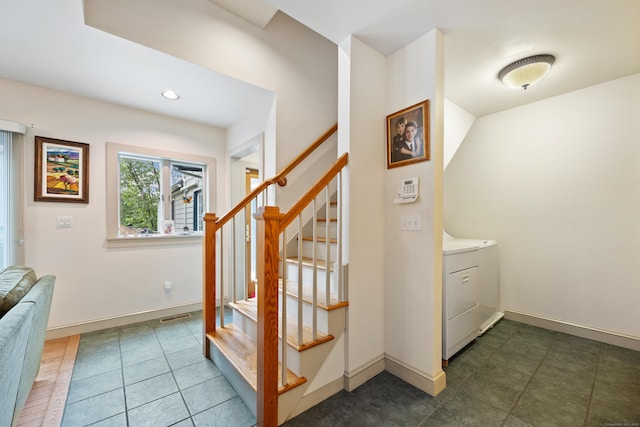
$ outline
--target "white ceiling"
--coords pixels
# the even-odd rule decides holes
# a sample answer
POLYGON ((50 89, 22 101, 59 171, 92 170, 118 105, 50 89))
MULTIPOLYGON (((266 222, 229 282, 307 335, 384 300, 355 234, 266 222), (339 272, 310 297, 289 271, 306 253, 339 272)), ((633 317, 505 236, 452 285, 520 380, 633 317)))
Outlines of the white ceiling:
MULTIPOLYGON (((352 34, 387 56, 436 27, 445 34, 445 97, 477 117, 640 72, 640 0, 394 0, 267 0, 210 0, 259 26, 266 26, 278 8, 337 44, 352 34), (552 53, 557 59, 548 78, 526 91, 507 89, 496 78, 499 69, 518 58, 541 53, 552 53)), ((273 95, 266 91, 84 25, 82 0, 21 0, 3 1, 0 7, 0 77, 55 89, 225 128, 249 113, 248 104, 257 110, 269 107, 273 95), (169 86, 180 87, 181 101, 175 102, 162 99, 158 93, 169 86)))
POLYGON ((267 91, 171 56, 84 25, 83 0, 28 0, 0 2, 0 77, 128 106, 206 124, 225 128, 251 113, 268 111, 272 103, 273 94, 267 91), (180 101, 171 101, 163 98, 160 93, 167 88, 179 88, 180 101))
POLYGON ((445 36, 445 97, 477 117, 640 72, 640 0, 393 0, 268 0, 281 10, 338 44, 351 33, 380 52, 388 55, 435 28, 439 28, 445 36), (526 91, 507 89, 496 77, 501 68, 518 59, 547 52, 556 56, 556 62, 547 78, 526 91))

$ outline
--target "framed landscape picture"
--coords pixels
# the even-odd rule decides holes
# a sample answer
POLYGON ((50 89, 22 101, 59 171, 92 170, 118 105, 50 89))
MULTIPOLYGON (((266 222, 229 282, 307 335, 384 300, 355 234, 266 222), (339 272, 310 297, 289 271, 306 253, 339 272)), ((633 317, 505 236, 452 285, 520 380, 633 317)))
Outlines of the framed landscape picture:
POLYGON ((387 116, 387 139, 386 143, 387 153, 387 168, 393 168, 424 161, 430 160, 430 139, 429 130, 430 126, 429 119, 430 115, 429 110, 429 99, 387 116))
POLYGON ((35 136, 35 160, 34 201, 89 203, 89 144, 67 141, 57 139, 35 136))

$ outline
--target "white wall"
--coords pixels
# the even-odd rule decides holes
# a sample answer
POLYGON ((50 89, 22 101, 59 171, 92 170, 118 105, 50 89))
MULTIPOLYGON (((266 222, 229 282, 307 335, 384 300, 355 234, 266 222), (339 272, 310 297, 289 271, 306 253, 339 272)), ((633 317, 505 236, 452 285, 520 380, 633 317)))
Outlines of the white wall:
POLYGON ((214 205, 225 206, 226 171, 224 159, 224 130, 209 127, 6 80, 0 80, 0 92, 3 98, 0 104, 0 117, 26 124, 24 167, 25 192, 24 196, 25 264, 33 267, 38 275, 52 274, 57 276, 49 324, 50 329, 114 317, 200 302, 202 282, 201 243, 199 239, 186 245, 177 247, 164 246, 114 249, 106 246, 106 216, 105 145, 107 141, 217 158, 217 173, 214 184, 219 190, 214 205), (90 144, 90 204, 33 202, 34 139, 36 135, 90 144), (57 215, 73 215, 74 222, 72 229, 56 229, 57 215), (173 282, 173 292, 164 293, 164 283, 167 279, 173 282))
POLYGON ((340 44, 339 61, 339 120, 338 153, 349 152, 349 164, 346 171, 346 210, 349 214, 344 225, 346 250, 345 261, 349 263, 349 303, 346 377, 353 378, 357 387, 359 375, 386 357, 403 372, 391 371, 435 395, 444 387, 444 375, 441 368, 441 255, 442 251, 441 188, 443 148, 443 41, 441 33, 434 31, 386 58, 353 36, 340 44), (428 99, 430 104, 431 161, 386 170, 386 115, 428 99), (416 203, 403 205, 393 204, 397 179, 415 176, 420 178, 420 197, 416 203), (421 216, 422 226, 421 231, 400 231, 400 217, 409 213, 421 216))
MULTIPOLYGON (((118 4, 114 0, 104 5, 119 27, 106 29, 129 39, 270 90, 277 94, 264 122, 249 116, 225 136, 225 131, 9 82, 1 82, 7 89, 0 107, 0 117, 35 126, 27 136, 32 139, 34 134, 91 143, 91 204, 81 205, 27 202, 26 214, 26 263, 35 267, 39 274, 51 273, 59 276, 49 327, 58 327, 201 301, 201 242, 175 248, 109 249, 105 247, 104 142, 109 141, 217 157, 217 203, 209 209, 220 214, 228 209, 226 155, 231 148, 264 131, 265 135, 265 174, 271 176, 336 122, 337 96, 337 52, 334 44, 283 14, 278 14, 266 29, 260 29, 228 13, 206 0, 189 0, 181 2, 179 7, 171 0, 140 0, 118 4), (55 229, 55 216, 74 215, 74 229, 61 231, 55 229), (171 294, 164 294, 163 282, 170 279, 175 286, 171 294), (64 232, 65 251, 55 245, 64 232), (69 246, 76 256, 68 257, 69 246)), ((27 200, 32 200, 33 179, 27 173, 27 200)), ((33 151, 26 153, 27 170, 33 171, 33 151)), ((99 6, 96 1, 88 11, 99 6)))
POLYGON ((640 257, 640 120, 640 73, 578 91, 478 119, 447 169, 445 176, 445 226, 454 236, 469 238, 489 238, 498 240, 500 263, 500 295, 503 308, 640 338, 640 289, 635 269, 640 257))
POLYGON ((444 141, 443 164, 443 168, 446 169, 449 163, 454 156, 461 143, 462 143, 467 133, 473 124, 476 118, 453 102, 445 99, 444 104, 444 141))
POLYGON ((386 247, 385 256, 385 281, 386 285, 385 302, 385 351, 390 358, 430 381, 436 381, 442 376, 441 361, 441 270, 442 244, 441 221, 441 191, 443 136, 443 35, 435 29, 389 57, 388 63, 386 114, 390 114, 425 100, 430 100, 431 160, 387 170, 385 176, 384 202, 386 247), (397 179, 419 177, 419 198, 415 203, 394 204, 397 179), (418 231, 404 231, 400 229, 401 217, 409 214, 421 217, 422 228, 418 231))
POLYGON ((357 39, 352 37, 341 43, 339 61, 339 119, 338 154, 349 152, 349 163, 345 172, 344 211, 346 215, 343 225, 344 262, 349 264, 348 284, 349 289, 347 357, 346 376, 353 379, 353 387, 367 378, 366 369, 377 362, 381 365, 384 357, 384 275, 385 268, 384 247, 385 242, 384 227, 384 170, 385 160, 384 91, 386 75, 385 67, 386 58, 357 39), (357 376, 363 372, 363 379, 357 376))

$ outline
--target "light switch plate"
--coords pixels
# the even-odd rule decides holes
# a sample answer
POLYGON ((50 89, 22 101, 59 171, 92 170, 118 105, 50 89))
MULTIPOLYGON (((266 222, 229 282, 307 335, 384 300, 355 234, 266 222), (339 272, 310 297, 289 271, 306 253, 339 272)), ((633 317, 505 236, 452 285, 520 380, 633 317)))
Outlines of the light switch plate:
POLYGON ((56 228, 59 229, 68 228, 72 228, 73 226, 73 216, 69 215, 58 215, 56 219, 56 228))
POLYGON ((412 231, 416 231, 421 230, 421 218, 419 214, 415 214, 411 215, 401 215, 401 230, 412 231))

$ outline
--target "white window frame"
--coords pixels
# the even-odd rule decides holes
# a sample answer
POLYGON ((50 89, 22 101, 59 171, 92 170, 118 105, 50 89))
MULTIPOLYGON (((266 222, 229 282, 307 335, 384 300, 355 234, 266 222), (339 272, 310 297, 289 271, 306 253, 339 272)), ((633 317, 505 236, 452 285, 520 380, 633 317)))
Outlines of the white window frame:
POLYGON ((4 228, 3 233, 3 242, 0 243, 3 247, 0 251, 3 259, 0 263, 0 270, 10 265, 19 265, 24 264, 23 229, 23 215, 22 211, 23 201, 23 149, 22 144, 26 129, 24 124, 0 119, 0 129, 3 133, 4 152, 0 156, 2 163, 0 171, 3 175, 0 183, 3 187, 0 191, 0 207, 2 218, 0 222, 4 228))
MULTIPOLYGON (((109 246, 137 246, 144 245, 187 244, 195 241, 200 242, 202 238, 202 232, 197 232, 187 235, 164 235, 160 234, 147 236, 119 236, 119 211, 120 207, 119 186, 120 175, 119 170, 119 155, 123 154, 165 160, 178 163, 191 163, 204 165, 203 182, 206 194, 203 201, 205 212, 215 211, 215 190, 216 160, 211 157, 189 154, 136 146, 106 142, 106 183, 107 235, 106 240, 109 246)), ((163 189, 162 197, 164 206, 169 210, 171 193, 163 189)), ((168 162, 163 162, 164 167, 168 167, 168 162)), ((165 189, 171 187, 164 185, 165 189)))

